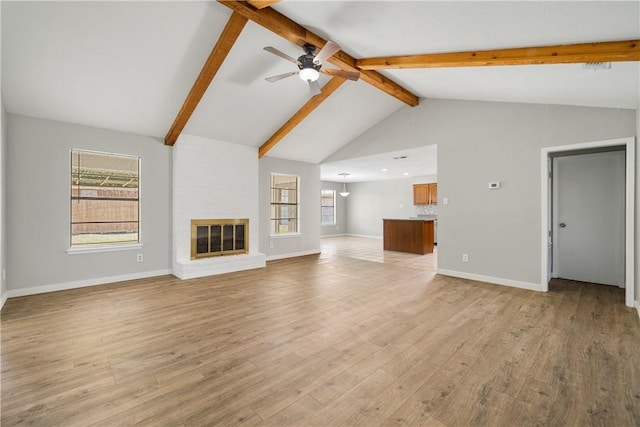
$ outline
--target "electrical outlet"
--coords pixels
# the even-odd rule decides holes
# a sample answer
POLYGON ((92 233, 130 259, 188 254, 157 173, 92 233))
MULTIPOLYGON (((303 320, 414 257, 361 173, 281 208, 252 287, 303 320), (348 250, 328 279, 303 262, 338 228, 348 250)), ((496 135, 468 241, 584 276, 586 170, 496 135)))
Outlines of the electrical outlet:
POLYGON ((273 249, 274 245, 273 242, 270 242, 269 245, 270 249, 273 249))
POLYGON ((462 261, 465 263, 469 262, 469 255, 465 253, 463 253, 462 256, 462 261))
POLYGON ((448 205, 448 198, 444 197, 446 198, 443 198, 443 205, 448 205))
POLYGON ((143 262, 143 254, 137 254, 137 262, 143 262))

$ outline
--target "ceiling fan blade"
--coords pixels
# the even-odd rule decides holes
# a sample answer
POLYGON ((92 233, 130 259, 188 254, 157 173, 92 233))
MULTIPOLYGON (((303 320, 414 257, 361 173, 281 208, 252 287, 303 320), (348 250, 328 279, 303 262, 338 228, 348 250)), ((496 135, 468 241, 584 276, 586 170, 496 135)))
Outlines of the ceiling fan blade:
POLYGON ((297 74, 300 72, 298 71, 292 71, 294 72, 290 72, 278 75, 265 78, 265 80, 272 83, 283 79, 297 74))
POLYGON ((311 96, 313 96, 321 94, 321 89, 319 85, 318 81, 309 81, 310 92, 311 96))
POLYGON ((297 59, 293 58, 290 56, 271 46, 264 47, 264 51, 265 50, 288 61, 293 63, 297 65, 301 65, 301 64, 297 59))
POLYGON ((328 41, 315 57, 313 61, 316 64, 320 64, 340 50, 342 49, 338 44, 332 41, 328 41))
POLYGON ((358 80, 360 76, 360 72, 353 72, 340 70, 330 69, 322 69, 319 71, 330 76, 334 77, 338 77, 351 80, 356 81, 358 80))

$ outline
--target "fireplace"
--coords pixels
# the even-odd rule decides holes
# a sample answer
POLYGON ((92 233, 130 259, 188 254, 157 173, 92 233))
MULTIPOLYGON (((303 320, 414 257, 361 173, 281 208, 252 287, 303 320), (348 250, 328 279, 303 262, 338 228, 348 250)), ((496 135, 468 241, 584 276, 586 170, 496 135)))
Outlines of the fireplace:
POLYGON ((247 254, 249 251, 248 245, 249 239, 249 219, 198 219, 196 220, 191 220, 191 260, 228 255, 247 254))

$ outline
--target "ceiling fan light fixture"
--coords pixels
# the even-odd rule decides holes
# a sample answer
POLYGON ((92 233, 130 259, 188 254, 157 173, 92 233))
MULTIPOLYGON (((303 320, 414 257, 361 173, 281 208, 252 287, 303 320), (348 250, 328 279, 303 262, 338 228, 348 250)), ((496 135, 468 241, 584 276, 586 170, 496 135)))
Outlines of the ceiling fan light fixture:
POLYGON ((304 81, 309 82, 313 82, 317 81, 319 77, 319 73, 316 69, 312 68, 302 68, 299 73, 299 77, 304 81))

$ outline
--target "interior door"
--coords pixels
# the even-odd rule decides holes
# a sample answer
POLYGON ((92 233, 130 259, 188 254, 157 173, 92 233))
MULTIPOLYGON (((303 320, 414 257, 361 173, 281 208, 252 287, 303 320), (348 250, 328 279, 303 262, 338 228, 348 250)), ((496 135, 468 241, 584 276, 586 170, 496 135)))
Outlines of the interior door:
POLYGON ((625 269, 625 151, 612 151, 608 152, 555 157, 553 163, 553 276, 573 280, 624 287, 625 269))

